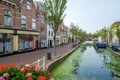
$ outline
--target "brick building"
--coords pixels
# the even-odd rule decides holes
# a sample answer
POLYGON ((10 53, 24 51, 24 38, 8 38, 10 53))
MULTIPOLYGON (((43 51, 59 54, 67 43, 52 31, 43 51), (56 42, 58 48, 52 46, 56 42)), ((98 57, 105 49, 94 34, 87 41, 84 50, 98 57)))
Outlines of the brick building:
POLYGON ((40 48, 46 48, 47 46, 47 25, 44 18, 43 11, 43 2, 39 1, 36 1, 38 9, 37 10, 37 14, 38 12, 37 16, 37 20, 38 24, 37 22, 38 25, 37 25, 39 29, 38 29, 40 33, 39 41, 40 39, 39 44, 40 48))
POLYGON ((65 44, 68 43, 68 27, 63 24, 60 25, 61 38, 61 43, 65 44))
POLYGON ((57 43, 55 44, 59 45, 68 43, 68 37, 69 39, 68 32, 68 27, 63 24, 65 23, 61 23, 61 25, 60 25, 56 34, 56 37, 57 43))
POLYGON ((37 22, 36 18, 37 16, 37 5, 32 1, 34 0, 0 0, 0 55, 9 54, 15 52, 19 52, 17 51, 21 52, 24 51, 33 50, 37 49, 39 47, 38 42, 39 44, 39 27, 36 26, 38 25, 37 22))

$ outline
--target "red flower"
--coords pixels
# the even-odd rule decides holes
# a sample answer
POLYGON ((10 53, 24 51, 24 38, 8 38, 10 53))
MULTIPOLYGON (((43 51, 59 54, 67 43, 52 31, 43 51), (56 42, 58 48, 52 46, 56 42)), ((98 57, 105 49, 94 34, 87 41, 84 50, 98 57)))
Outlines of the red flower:
POLYGON ((31 71, 31 68, 30 67, 26 67, 25 65, 25 70, 29 72, 31 71))
POLYGON ((3 64, 1 64, 0 67, 0 72, 2 69, 6 69, 6 66, 3 64))
POLYGON ((38 80, 46 80, 46 76, 40 76, 39 75, 38 80))
POLYGON ((2 68, 0 65, 0 70, 1 72, 2 68))
POLYGON ((27 80, 33 80, 32 77, 28 77, 27 80))
POLYGON ((14 65, 15 64, 12 63, 8 64, 8 68, 12 68, 14 65))

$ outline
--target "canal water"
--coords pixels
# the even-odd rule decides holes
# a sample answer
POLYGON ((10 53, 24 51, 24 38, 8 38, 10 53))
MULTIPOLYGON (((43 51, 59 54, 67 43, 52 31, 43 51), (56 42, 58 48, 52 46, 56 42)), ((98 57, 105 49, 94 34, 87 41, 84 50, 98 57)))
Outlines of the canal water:
POLYGON ((105 49, 99 49, 99 52, 95 50, 95 48, 93 46, 89 45, 84 45, 79 48, 74 52, 61 64, 56 68, 53 70, 52 75, 53 76, 54 76, 56 80, 120 80, 120 57, 119 57, 116 55, 115 55, 109 51, 105 49))

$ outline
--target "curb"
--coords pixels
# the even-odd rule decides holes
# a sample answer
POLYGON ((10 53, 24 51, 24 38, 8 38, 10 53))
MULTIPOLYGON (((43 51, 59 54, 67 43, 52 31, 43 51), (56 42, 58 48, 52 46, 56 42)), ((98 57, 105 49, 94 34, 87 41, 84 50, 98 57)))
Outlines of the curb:
POLYGON ((120 57, 120 53, 114 51, 107 47, 107 49, 120 57))

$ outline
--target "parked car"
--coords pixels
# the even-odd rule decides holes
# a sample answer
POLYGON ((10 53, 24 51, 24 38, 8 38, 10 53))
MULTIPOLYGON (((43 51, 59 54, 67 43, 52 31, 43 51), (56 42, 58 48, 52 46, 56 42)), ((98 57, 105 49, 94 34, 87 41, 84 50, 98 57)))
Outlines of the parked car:
POLYGON ((111 46, 112 50, 116 51, 120 51, 120 45, 114 44, 112 44, 112 48, 111 46))
POLYGON ((96 43, 96 47, 99 48, 106 48, 106 43, 96 43))

